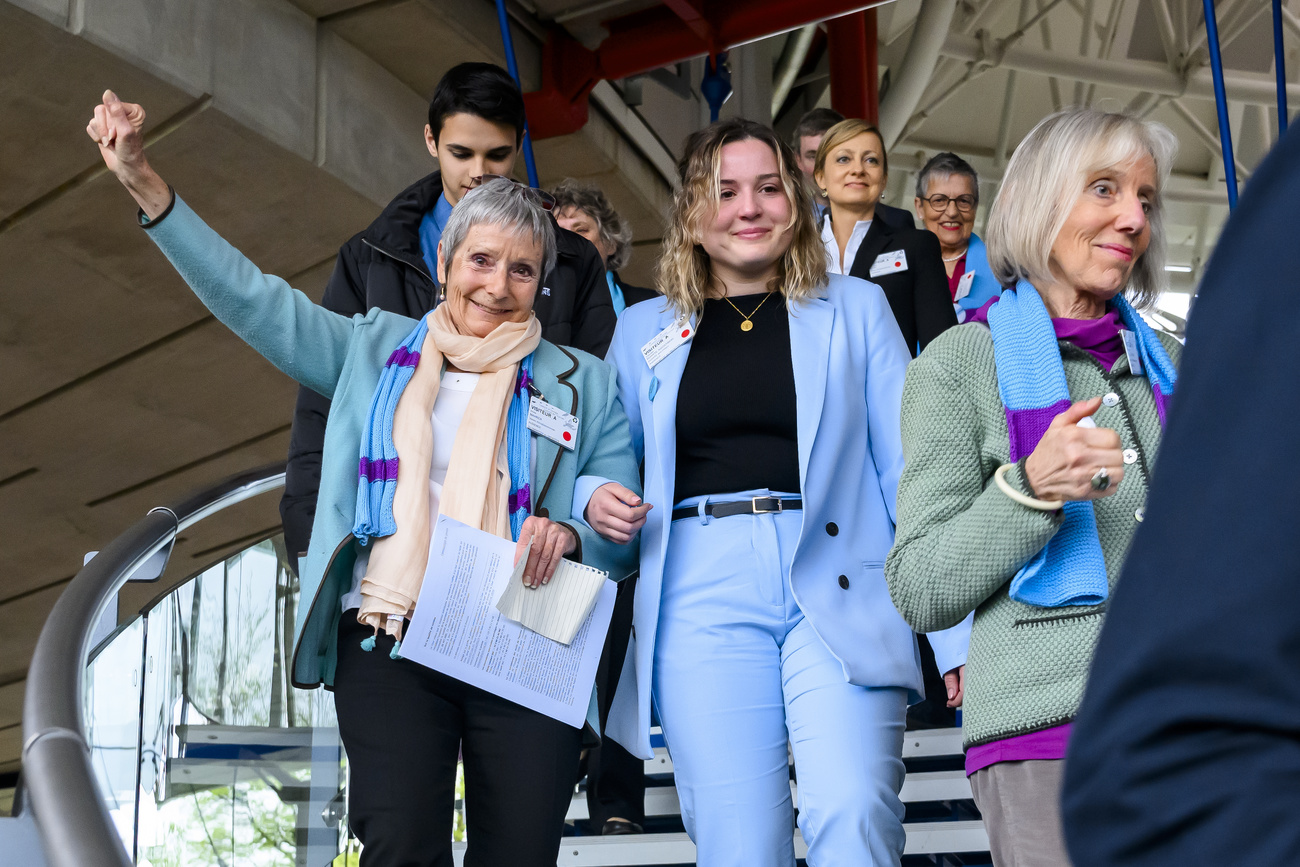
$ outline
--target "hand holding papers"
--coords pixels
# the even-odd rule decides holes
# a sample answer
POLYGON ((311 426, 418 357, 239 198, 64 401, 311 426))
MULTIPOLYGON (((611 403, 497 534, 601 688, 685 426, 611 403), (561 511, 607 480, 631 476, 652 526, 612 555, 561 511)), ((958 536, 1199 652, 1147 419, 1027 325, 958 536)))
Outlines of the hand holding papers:
POLYGON ((496 604, 497 609, 506 617, 521 624, 531 630, 566 645, 570 644, 593 608, 602 590, 608 582, 608 573, 561 558, 550 582, 530 589, 523 584, 522 575, 527 558, 526 552, 520 559, 504 591, 496 604))
MULTIPOLYGON (((543 588, 527 590, 512 567, 515 544, 440 515, 434 528, 426 575, 402 648, 402 656, 578 728, 584 723, 617 587, 602 577, 600 587, 567 646, 503 617, 495 605, 510 585, 529 595, 546 593, 555 588, 562 570, 543 588)), ((578 564, 568 564, 577 568, 580 579, 591 579, 578 564)), ((560 606, 570 616, 573 608, 560 606)))

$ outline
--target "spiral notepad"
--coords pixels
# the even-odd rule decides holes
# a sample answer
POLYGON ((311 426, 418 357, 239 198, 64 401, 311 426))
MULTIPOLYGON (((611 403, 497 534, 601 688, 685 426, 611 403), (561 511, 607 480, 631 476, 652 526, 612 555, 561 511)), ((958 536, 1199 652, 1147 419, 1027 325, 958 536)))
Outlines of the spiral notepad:
POLYGON ((509 582, 495 605, 502 615, 541 635, 566 645, 570 643, 590 613, 609 573, 562 558, 549 583, 530 589, 523 584, 522 575, 528 556, 526 551, 517 564, 509 582))

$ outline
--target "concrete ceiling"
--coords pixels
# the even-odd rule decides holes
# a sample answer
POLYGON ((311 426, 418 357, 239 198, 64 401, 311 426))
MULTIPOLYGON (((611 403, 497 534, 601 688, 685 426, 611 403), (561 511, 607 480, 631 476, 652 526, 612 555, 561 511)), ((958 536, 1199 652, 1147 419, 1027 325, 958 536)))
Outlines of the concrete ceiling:
MULTIPOLYGON (((0 553, 0 771, 16 770, 20 753, 19 716, 28 660, 49 609, 88 551, 100 548, 151 508, 249 467, 284 459, 295 386, 213 321, 133 223, 132 207, 83 134, 89 113, 105 86, 147 106, 150 159, 200 213, 261 266, 318 298, 340 244, 370 221, 392 194, 433 167, 420 141, 427 96, 446 69, 464 60, 504 61, 493 6, 483 0, 0 0, 0 111, 13 120, 0 139, 0 512, 11 529, 0 553)), ((1174 130, 1182 143, 1168 211, 1172 262, 1200 269, 1227 214, 1213 103, 1199 96, 1143 102, 1138 87, 1082 85, 1021 70, 997 68, 981 71, 958 57, 943 57, 894 152, 887 200, 909 207, 914 172, 933 152, 949 148, 972 160, 986 178, 985 201, 990 201, 1007 152, 1057 102, 1139 107, 1174 130)), ((543 186, 570 175, 598 182, 634 227, 637 247, 628 279, 648 284, 670 192, 672 165, 684 136, 708 120, 702 100, 675 92, 661 77, 644 79, 639 100, 621 82, 597 87, 589 124, 577 134, 536 143, 543 186)), ((960 0, 945 50, 982 31, 993 41, 1015 34, 1021 15, 1053 3, 1040 25, 1015 40, 1019 46, 1194 75, 1201 67, 1198 0, 960 0), (1167 3, 1174 26, 1169 52, 1153 13, 1167 3)), ((513 34, 526 90, 538 84, 543 28, 557 21, 590 46, 599 41, 603 19, 652 4, 651 0, 607 4, 520 0, 513 34)), ((264 496, 186 534, 162 583, 191 574, 277 527, 276 496, 264 496)), ((1222 0, 1220 23, 1231 73, 1264 77, 1271 71, 1271 32, 1258 0, 1222 0)), ((788 38, 782 34, 732 51, 734 97, 723 110, 771 122, 772 71, 788 38)), ((907 51, 921 0, 899 0, 879 9, 881 70, 895 77, 907 51)), ((1230 114, 1245 176, 1277 135, 1269 107, 1233 102, 1230 114)), ((787 134, 801 110, 828 101, 825 58, 812 57, 775 124, 787 134)), ((134 586, 122 595, 126 618, 158 590, 134 586)), ((702 60, 676 70, 698 87, 702 60)), ((1194 274, 1172 274, 1176 289, 1189 290, 1194 274)))

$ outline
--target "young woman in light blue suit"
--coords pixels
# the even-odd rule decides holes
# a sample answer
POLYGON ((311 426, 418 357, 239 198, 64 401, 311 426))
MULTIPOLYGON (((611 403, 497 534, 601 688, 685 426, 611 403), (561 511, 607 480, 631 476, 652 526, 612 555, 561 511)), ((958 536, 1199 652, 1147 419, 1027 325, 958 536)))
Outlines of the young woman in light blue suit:
MULTIPOLYGON (((660 286, 667 298, 639 303, 623 314, 610 349, 635 448, 644 456, 646 506, 615 484, 580 479, 575 496, 592 491, 585 517, 600 532, 623 539, 643 521, 633 636, 606 731, 632 751, 648 758, 652 699, 672 755, 684 818, 703 866, 790 867, 795 863, 786 743, 791 743, 798 778, 799 820, 811 865, 898 865, 904 846, 901 747, 906 706, 922 686, 916 641, 889 599, 882 566, 894 538, 895 493, 901 469, 900 401, 908 350, 881 289, 858 279, 826 275, 825 256, 791 152, 769 129, 749 121, 719 122, 690 137, 660 268, 660 286), (659 354, 642 351, 662 340, 659 354)), ((944 672, 964 664, 964 634, 939 641, 944 672)))

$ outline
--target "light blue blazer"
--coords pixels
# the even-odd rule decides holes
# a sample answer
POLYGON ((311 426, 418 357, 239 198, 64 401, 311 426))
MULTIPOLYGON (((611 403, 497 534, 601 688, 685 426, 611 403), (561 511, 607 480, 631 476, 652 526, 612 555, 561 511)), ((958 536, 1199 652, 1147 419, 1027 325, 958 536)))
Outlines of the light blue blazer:
POLYGON ((977 235, 971 234, 967 250, 964 272, 974 274, 968 294, 954 303, 959 324, 967 321, 968 317, 991 299, 1000 295, 1002 288, 994 277, 988 263, 986 246, 977 235))
MULTIPOLYGON (((896 491, 903 464, 900 418, 904 373, 910 357, 883 291, 876 285, 852 277, 832 276, 820 296, 792 307, 789 314, 791 350, 797 401, 797 428, 803 523, 791 568, 790 582, 799 605, 823 641, 842 664, 847 681, 871 687, 902 687, 919 694, 922 688, 919 652, 912 632, 892 604, 882 569, 894 537, 896 491), (832 521, 839 529, 835 536, 826 529, 832 521)), ((639 350, 676 318, 663 299, 654 299, 630 307, 620 319, 607 358, 617 367, 620 397, 628 416, 635 451, 644 455, 645 500, 654 505, 640 534, 640 576, 635 596, 633 633, 605 732, 638 756, 650 758, 651 670, 675 484, 676 410, 679 384, 692 345, 685 343, 651 370, 639 350)), ((941 635, 935 649, 942 672, 963 664, 970 626, 963 624, 941 635)))
MULTIPOLYGON (((150 236, 205 305, 238 336, 289 376, 332 400, 323 448, 320 489, 309 549, 301 567, 301 599, 297 612, 291 682, 300 689, 333 683, 341 596, 351 587, 356 548, 352 534, 357 493, 360 444, 374 391, 387 358, 415 327, 415 320, 376 309, 350 318, 325 310, 278 278, 264 274, 177 198, 169 212, 146 227, 150 236)), ((618 580, 634 570, 634 547, 613 544, 569 516, 575 479, 583 473, 607 476, 634 490, 639 489, 638 471, 612 368, 604 362, 578 350, 565 351, 543 339, 534 355, 534 381, 546 400, 580 417, 578 443, 573 451, 562 449, 544 437, 534 437, 536 453, 531 484, 537 493, 533 513, 572 526, 581 541, 574 558, 610 572, 618 580)), ((596 729, 595 694, 589 704, 588 721, 596 729)))

